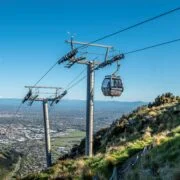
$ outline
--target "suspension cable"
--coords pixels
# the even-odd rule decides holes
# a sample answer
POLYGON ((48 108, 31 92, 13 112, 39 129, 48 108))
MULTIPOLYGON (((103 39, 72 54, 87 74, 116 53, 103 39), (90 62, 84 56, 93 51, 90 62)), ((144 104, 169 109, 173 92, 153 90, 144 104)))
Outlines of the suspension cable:
POLYGON ((70 80, 70 84, 69 82, 65 89, 68 89, 76 79, 77 79, 85 72, 86 68, 86 67, 72 80, 71 82, 70 80))
MULTIPOLYGON (((151 18, 145 20, 130 26, 119 30, 115 32, 104 36, 88 43, 89 44, 83 45, 78 47, 77 49, 84 48, 88 47, 88 45, 105 39, 111 37, 120 33, 136 27, 144 24, 154 20, 170 14, 180 10, 180 7, 177 7, 177 8, 170 10, 166 12, 160 14, 151 18)), ((130 52, 124 53, 127 54, 134 53, 140 51, 141 51, 155 47, 171 43, 179 40, 175 40, 171 42, 167 42, 159 44, 153 46, 140 49, 135 50, 130 52)), ((56 61, 45 73, 34 85, 33 87, 34 87, 55 67, 58 63, 58 61, 56 61)), ((21 106, 22 106, 22 102, 21 102, 16 111, 15 116, 17 115, 20 110, 21 106)))
MULTIPOLYGON (((144 24, 159 18, 170 14, 180 10, 180 7, 177 7, 177 8, 170 10, 166 12, 165 12, 153 17, 140 22, 125 28, 117 31, 113 33, 106 35, 93 41, 92 41, 85 45, 80 46, 76 49, 85 48, 90 44, 94 43, 98 41, 100 41, 113 36, 120 33, 136 27, 144 24)), ((50 72, 58 63, 58 61, 54 63, 42 77, 35 83, 34 87, 50 72)))
POLYGON ((113 33, 109 34, 106 35, 93 41, 89 42, 89 43, 78 47, 78 49, 87 47, 89 45, 93 43, 95 43, 99 41, 103 40, 116 35, 120 33, 131 29, 139 26, 152 21, 154 20, 170 14, 180 10, 180 7, 177 7, 177 8, 167 11, 158 15, 145 20, 130 26, 119 30, 113 33))
POLYGON ((67 90, 70 90, 71 89, 82 81, 88 76, 86 75, 84 76, 80 79, 70 86, 67 90))
POLYGON ((153 45, 138 49, 134 50, 124 53, 124 55, 131 54, 142 51, 150 49, 161 46, 173 43, 180 41, 180 38, 176 39, 169 41, 164 42, 153 45))

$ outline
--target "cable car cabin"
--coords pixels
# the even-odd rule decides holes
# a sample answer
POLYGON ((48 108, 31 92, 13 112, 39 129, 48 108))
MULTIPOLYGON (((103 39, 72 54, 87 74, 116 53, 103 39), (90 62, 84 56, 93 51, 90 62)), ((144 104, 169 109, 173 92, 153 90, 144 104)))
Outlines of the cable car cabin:
POLYGON ((117 96, 115 97, 121 96, 122 93, 124 89, 123 86, 122 81, 120 77, 121 76, 109 75, 107 77, 106 75, 102 83, 102 87, 101 88, 104 95, 105 96, 110 96, 112 97, 117 96))

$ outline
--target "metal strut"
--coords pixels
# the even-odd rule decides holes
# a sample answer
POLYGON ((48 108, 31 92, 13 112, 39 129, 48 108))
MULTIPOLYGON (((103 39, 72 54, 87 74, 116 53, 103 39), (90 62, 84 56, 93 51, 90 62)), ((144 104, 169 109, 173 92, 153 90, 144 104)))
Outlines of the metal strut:
POLYGON ((118 72, 120 68, 120 64, 118 60, 117 63, 117 67, 115 71, 112 75, 114 75, 118 72))

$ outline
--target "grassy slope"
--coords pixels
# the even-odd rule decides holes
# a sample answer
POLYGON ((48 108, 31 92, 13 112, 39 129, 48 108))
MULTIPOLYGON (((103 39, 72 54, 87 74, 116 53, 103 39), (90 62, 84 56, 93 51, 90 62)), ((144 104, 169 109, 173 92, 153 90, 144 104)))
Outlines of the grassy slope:
MULTIPOLYGON (((104 129, 97 132, 94 138, 94 146, 96 155, 92 158, 88 158, 83 156, 82 155, 84 151, 84 141, 81 142, 80 146, 76 147, 72 150, 72 154, 68 157, 72 157, 74 151, 78 152, 78 155, 74 155, 73 159, 66 157, 66 159, 60 161, 52 167, 45 171, 37 174, 30 175, 24 179, 53 179, 57 178, 68 179, 90 179, 95 175, 102 179, 108 179, 112 173, 113 166, 121 166, 126 160, 134 155, 141 150, 146 146, 153 144, 154 147, 152 153, 152 158, 154 151, 154 156, 159 153, 158 148, 163 147, 163 143, 172 141, 174 142, 175 146, 180 147, 176 144, 178 140, 173 141, 173 139, 174 138, 178 138, 178 132, 176 132, 172 135, 175 130, 180 124, 180 117, 177 108, 179 107, 180 99, 167 95, 156 98, 155 102, 148 106, 144 106, 121 118, 113 123, 110 128, 104 129), (160 140, 161 138, 166 140, 160 140)), ((166 148, 171 148, 171 146, 166 146, 166 148)), ((174 149, 172 154, 176 152, 174 149)), ((133 175, 129 175, 129 177, 133 177, 133 175)), ((175 165, 177 163, 174 161, 175 165)), ((179 159, 177 162, 179 163, 179 159)), ((166 156, 167 154, 163 155, 166 156)))
POLYGON ((167 136, 163 136, 159 137, 159 142, 156 147, 155 147, 151 150, 143 157, 141 157, 141 158, 137 165, 131 169, 131 171, 126 172, 123 178, 127 180, 140 179, 144 180, 149 179, 161 179, 166 180, 173 179, 177 180, 180 179, 180 149, 180 126, 176 127, 178 128, 173 129, 171 133, 167 136))
POLYGON ((9 176, 9 175, 14 169, 19 158, 19 154, 15 152, 12 150, 13 151, 8 151, 1 153, 0 154, 0 175, 1 179, 7 179, 5 178, 9 176))

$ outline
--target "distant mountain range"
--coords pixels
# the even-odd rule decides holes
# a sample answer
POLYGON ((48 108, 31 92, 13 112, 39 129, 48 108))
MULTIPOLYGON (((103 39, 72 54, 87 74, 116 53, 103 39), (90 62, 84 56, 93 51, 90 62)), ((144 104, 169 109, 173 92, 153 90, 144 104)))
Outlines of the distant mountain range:
MULTIPOLYGON (((144 104, 147 104, 147 102, 139 101, 132 102, 120 101, 95 101, 94 105, 98 108, 116 108, 118 105, 118 109, 120 107, 124 108, 129 107, 135 107, 140 106, 144 104)), ((86 106, 86 101, 84 100, 62 100, 62 101, 56 105, 62 108, 72 107, 73 108, 80 108, 86 106)), ((4 106, 2 105, 8 106, 6 105, 12 106, 16 106, 20 104, 21 100, 22 99, 8 98, 0 98, 0 106, 4 106)), ((39 106, 40 103, 37 103, 37 102, 32 105, 34 106, 39 106)))

